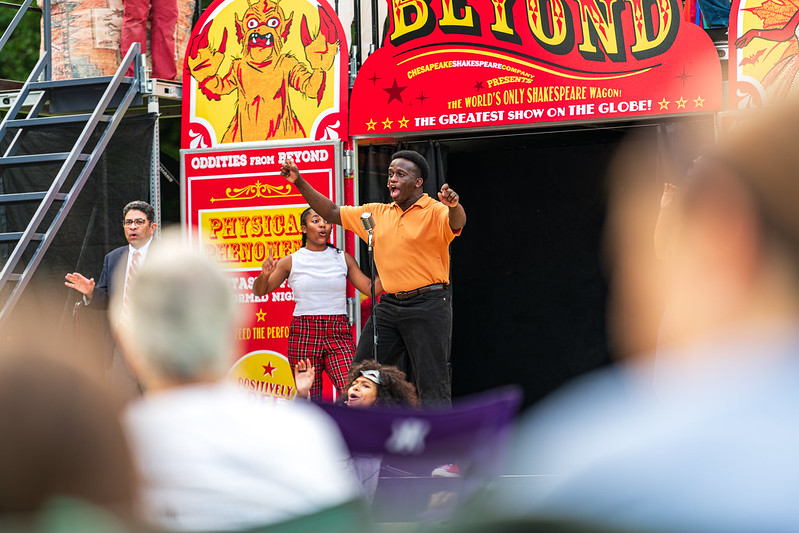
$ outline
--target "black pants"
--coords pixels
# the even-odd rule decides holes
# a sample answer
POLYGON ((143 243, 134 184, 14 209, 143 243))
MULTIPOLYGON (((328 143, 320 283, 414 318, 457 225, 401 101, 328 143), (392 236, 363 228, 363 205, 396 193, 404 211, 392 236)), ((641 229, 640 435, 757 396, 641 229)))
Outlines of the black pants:
MULTIPOLYGON (((380 364, 399 366, 407 371, 409 377, 416 386, 422 405, 449 405, 451 401, 450 355, 451 349, 452 315, 451 291, 447 288, 428 292, 406 300, 399 300, 387 294, 383 295, 375 310, 378 328, 378 360, 380 364), (406 353, 408 361, 402 361, 406 353)), ((373 358, 372 318, 364 326, 352 364, 373 358)))

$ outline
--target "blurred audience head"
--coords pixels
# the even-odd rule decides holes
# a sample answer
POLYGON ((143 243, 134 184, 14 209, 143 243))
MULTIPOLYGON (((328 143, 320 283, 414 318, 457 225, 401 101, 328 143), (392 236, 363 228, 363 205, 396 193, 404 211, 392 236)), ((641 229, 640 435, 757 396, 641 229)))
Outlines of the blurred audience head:
MULTIPOLYGON (((162 239, 154 244, 146 260, 136 276, 128 298, 126 323, 118 323, 118 317, 112 317, 120 343, 132 367, 149 390, 198 382, 212 382, 223 378, 231 362, 231 349, 237 322, 237 309, 230 286, 213 260, 199 250, 186 245, 178 231, 174 229, 165 231, 162 239)), ((112 309, 120 309, 121 305, 114 305, 112 309)), ((118 292, 114 298, 123 298, 118 292)))
POLYGON ((651 343, 664 308, 668 307, 669 325, 663 344, 680 345, 706 335, 747 325, 780 324, 796 318, 799 312, 799 210, 794 206, 799 194, 799 151, 795 148, 799 134, 799 106, 785 105, 778 108, 742 116, 728 129, 721 132, 719 141, 703 150, 686 176, 666 179, 681 184, 672 250, 663 261, 657 261, 651 252, 651 192, 646 186, 632 150, 624 151, 616 167, 610 203, 611 213, 608 228, 613 258, 612 332, 622 346, 622 352, 651 351, 651 343))
POLYGON ((20 352, 0 355, 0 434, 3 442, 0 448, 0 516, 4 520, 10 517, 34 514, 56 497, 70 497, 111 510, 126 518, 132 516, 136 483, 131 455, 118 416, 121 405, 97 378, 69 360, 69 353, 59 352, 59 357, 20 352))

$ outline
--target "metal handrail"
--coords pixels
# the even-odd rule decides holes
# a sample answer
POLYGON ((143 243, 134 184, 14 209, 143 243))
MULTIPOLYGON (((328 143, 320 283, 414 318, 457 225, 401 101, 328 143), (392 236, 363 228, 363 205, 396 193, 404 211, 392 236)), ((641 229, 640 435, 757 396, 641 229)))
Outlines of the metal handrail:
MULTIPOLYGON (((17 94, 16 99, 0 123, 0 139, 4 137, 7 130, 7 126, 10 121, 16 118, 23 106, 30 92, 31 85, 36 82, 39 77, 45 72, 47 64, 51 62, 51 54, 49 50, 45 50, 27 79, 20 90, 17 94)), ((9 151, 6 155, 11 155, 9 151)))
MULTIPOLYGON (((51 19, 50 0, 42 0, 42 5, 41 9, 42 15, 42 38, 44 51, 43 55, 48 58, 43 70, 44 80, 50 81, 52 73, 52 55, 50 54, 51 46, 51 19)), ((0 38, 0 53, 21 20, 28 10, 35 11, 39 11, 39 8, 31 8, 32 0, 26 0, 18 6, 18 10, 11 22, 0 38)), ((15 4, 2 3, 4 7, 8 7, 15 6, 15 4)))
MULTIPOLYGON (((42 224, 56 196, 60 191, 74 163, 82 152, 101 117, 109 106, 113 97, 122 84, 126 72, 134 63, 142 61, 139 43, 133 43, 128 51, 114 76, 105 90, 100 100, 64 164, 48 190, 46 195, 11 254, 0 273, 0 291, 9 282, 16 282, 8 298, 0 309, 0 327, 4 324, 31 277, 41 261, 51 242, 97 162, 97 157, 90 157, 70 190, 66 200, 61 206, 21 275, 15 274, 14 270, 21 260, 38 227, 42 224)), ((102 153, 125 111, 139 89, 140 83, 139 77, 143 69, 140 64, 134 71, 134 77, 122 101, 117 107, 113 118, 95 146, 93 154, 102 153)))

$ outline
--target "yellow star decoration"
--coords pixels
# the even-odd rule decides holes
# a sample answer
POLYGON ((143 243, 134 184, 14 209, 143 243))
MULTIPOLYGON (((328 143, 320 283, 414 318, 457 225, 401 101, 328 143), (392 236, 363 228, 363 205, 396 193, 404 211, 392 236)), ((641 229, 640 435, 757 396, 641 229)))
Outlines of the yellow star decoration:
POLYGON ((663 99, 659 102, 658 103, 660 106, 660 110, 667 110, 670 103, 670 101, 666 100, 664 96, 663 99))
POLYGON ((390 129, 393 122, 392 120, 391 120, 387 117, 385 121, 382 122, 382 124, 385 130, 386 130, 390 129))
POLYGON ((398 124, 400 128, 407 128, 408 126, 409 120, 404 116, 403 115, 402 119, 398 120, 398 124))
POLYGON ((685 109, 686 107, 687 100, 685 100, 682 96, 680 99, 676 101, 677 105, 677 109, 681 108, 685 109))
POLYGON ((702 95, 698 95, 696 99, 693 100, 695 104, 695 107, 698 108, 703 107, 703 102, 704 104, 705 99, 700 96, 702 95))
POLYGON ((258 312, 256 313, 257 321, 257 322, 264 321, 267 314, 266 312, 259 308, 258 312))
POLYGON ((374 130, 377 123, 372 119, 371 118, 369 122, 366 122, 367 130, 367 131, 374 130))

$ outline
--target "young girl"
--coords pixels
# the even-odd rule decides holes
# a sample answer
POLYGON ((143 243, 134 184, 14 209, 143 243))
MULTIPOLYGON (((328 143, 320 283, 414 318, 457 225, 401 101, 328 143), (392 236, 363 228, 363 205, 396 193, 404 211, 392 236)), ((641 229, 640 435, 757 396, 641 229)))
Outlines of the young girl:
MULTIPOLYGON (((349 327, 346 312, 346 283, 348 279, 361 293, 368 294, 371 289, 371 280, 363 274, 352 256, 335 248, 327 242, 333 226, 309 207, 301 215, 302 247, 292 254, 274 261, 272 246, 263 264, 261 273, 253 284, 253 293, 259 297, 276 289, 287 279, 294 293, 295 307, 288 337, 288 358, 295 370, 300 361, 308 359, 315 368, 326 371, 341 395, 345 389, 347 373, 356 346, 349 327)), ((314 379, 309 392, 311 398, 318 401, 321 397, 321 371, 314 379)))
MULTIPOLYGON (((366 408, 378 406, 401 407, 419 408, 419 400, 414 386, 407 381, 405 374, 394 366, 381 365, 371 360, 366 360, 355 365, 350 369, 349 380, 343 402, 346 406, 356 408, 366 408)), ((373 497, 377 487, 382 460, 381 456, 355 454, 352 458, 351 464, 354 472, 362 485, 364 494, 370 501, 373 497)), ((315 369, 308 359, 299 362, 295 367, 295 385, 298 398, 307 398, 314 379, 315 369)))
MULTIPOLYGON (((394 366, 382 365, 370 360, 366 360, 353 366, 350 371, 349 380, 345 390, 346 394, 341 401, 349 407, 356 407, 363 408, 376 406, 405 407, 419 407, 419 400, 414 386, 407 381, 405 374, 394 366)), ((295 384, 298 398, 307 398, 315 375, 315 368, 309 359, 299 361, 295 368, 295 384)))

